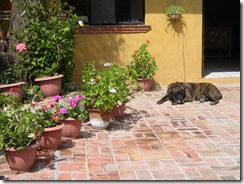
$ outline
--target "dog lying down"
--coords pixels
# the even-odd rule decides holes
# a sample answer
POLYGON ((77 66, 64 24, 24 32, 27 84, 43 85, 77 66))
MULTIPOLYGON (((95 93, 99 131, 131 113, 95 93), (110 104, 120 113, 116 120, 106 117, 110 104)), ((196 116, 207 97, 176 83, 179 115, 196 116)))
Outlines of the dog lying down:
POLYGON ((220 91, 218 90, 216 86, 210 83, 192 83, 176 82, 170 84, 167 89, 167 94, 161 99, 157 102, 157 104, 161 104, 165 102, 166 101, 170 100, 172 105, 183 104, 186 102, 198 101, 203 102, 207 101, 211 101, 210 105, 214 105, 218 104, 220 99, 222 99, 222 95, 220 91))

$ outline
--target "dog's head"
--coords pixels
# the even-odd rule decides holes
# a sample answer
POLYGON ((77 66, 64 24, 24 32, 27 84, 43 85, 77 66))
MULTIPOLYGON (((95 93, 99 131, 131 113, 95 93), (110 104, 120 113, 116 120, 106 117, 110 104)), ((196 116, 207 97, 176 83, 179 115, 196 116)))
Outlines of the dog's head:
POLYGON ((185 92, 184 86, 180 83, 176 82, 177 83, 172 83, 168 88, 167 94, 168 93, 169 100, 171 100, 172 104, 172 105, 183 104, 184 104, 185 92))

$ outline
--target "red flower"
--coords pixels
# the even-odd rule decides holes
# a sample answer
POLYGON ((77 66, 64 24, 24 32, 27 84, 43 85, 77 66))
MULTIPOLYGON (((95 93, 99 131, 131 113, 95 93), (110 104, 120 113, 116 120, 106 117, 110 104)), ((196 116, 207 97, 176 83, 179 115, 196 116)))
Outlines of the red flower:
POLYGON ((135 50, 134 53, 137 53, 137 50, 135 50))
POLYGON ((52 117, 53 122, 54 121, 58 121, 58 119, 54 114, 52 117))
POLYGON ((96 83, 99 79, 97 77, 93 79, 96 81, 96 83))
POLYGON ((134 60, 137 60, 137 56, 134 56, 134 60))
POLYGON ((145 41, 148 43, 150 43, 150 41, 148 40, 145 41))

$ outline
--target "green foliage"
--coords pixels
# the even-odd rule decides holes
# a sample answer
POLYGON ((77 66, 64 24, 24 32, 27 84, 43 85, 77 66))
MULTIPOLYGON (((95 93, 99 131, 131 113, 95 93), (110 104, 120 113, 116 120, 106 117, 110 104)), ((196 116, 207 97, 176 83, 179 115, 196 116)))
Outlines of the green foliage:
POLYGON ((16 108, 20 106, 22 104, 18 103, 19 98, 18 100, 18 97, 10 95, 11 94, 0 94, 0 113, 6 108, 10 106, 13 108, 16 108))
POLYGON ((39 85, 29 85, 25 84, 27 85, 23 85, 23 89, 24 103, 30 103, 31 101, 29 98, 28 100, 28 96, 33 95, 34 100, 35 99, 39 99, 44 98, 44 94, 43 93, 40 89, 39 85))
POLYGON ((177 5, 171 5, 165 8, 165 14, 169 16, 169 15, 173 14, 177 14, 182 15, 184 11, 185 10, 181 7, 177 5))
POLYGON ((24 43, 27 48, 26 52, 18 56, 18 60, 24 64, 27 69, 27 75, 29 82, 32 82, 35 78, 43 76, 51 76, 62 73, 64 76, 64 80, 69 81, 72 77, 72 73, 75 66, 73 62, 76 33, 78 26, 78 18, 74 11, 74 7, 68 7, 67 3, 57 6, 56 1, 51 1, 47 8, 42 1, 38 1, 18 0, 17 2, 22 13, 22 27, 18 30, 13 31, 14 35, 19 43, 24 43))
POLYGON ((132 60, 128 66, 127 64, 127 67, 129 71, 131 76, 135 76, 137 78, 149 79, 155 75, 155 70, 157 70, 157 67, 155 59, 148 51, 147 48, 148 47, 150 42, 148 40, 147 43, 143 43, 139 48, 139 49, 135 51, 132 55, 133 61, 132 60))
POLYGON ((4 71, 0 71, 0 84, 9 84, 23 81, 25 80, 25 76, 26 70, 21 63, 16 62, 10 66, 5 70, 4 71))
POLYGON ((37 116, 39 115, 33 113, 29 108, 24 108, 22 105, 18 104, 13 104, 9 106, 8 107, 8 108, 3 110, 0 114, 0 149, 13 148, 17 150, 23 149, 25 147, 31 144, 36 142, 36 141, 43 129, 43 128, 40 124, 40 116, 37 116))
POLYGON ((102 70, 97 69, 95 65, 95 61, 90 61, 85 63, 86 64, 81 76, 83 90, 82 91, 86 98, 84 99, 86 107, 91 108, 95 108, 99 109, 102 114, 105 111, 111 112, 116 105, 119 106, 129 101, 130 97, 130 90, 132 85, 135 81, 129 75, 128 70, 117 65, 112 63, 105 63, 104 65, 106 68, 102 70), (131 83, 127 82, 130 81, 131 83))

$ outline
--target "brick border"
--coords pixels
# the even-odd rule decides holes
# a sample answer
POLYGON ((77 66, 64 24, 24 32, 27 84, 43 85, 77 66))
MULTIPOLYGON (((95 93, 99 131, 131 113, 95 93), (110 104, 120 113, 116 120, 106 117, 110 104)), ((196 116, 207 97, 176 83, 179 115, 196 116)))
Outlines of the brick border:
POLYGON ((151 30, 151 26, 149 25, 84 25, 83 27, 79 27, 78 32, 78 34, 115 34, 119 33, 120 34, 127 34, 142 33, 146 33, 150 31, 151 30))

